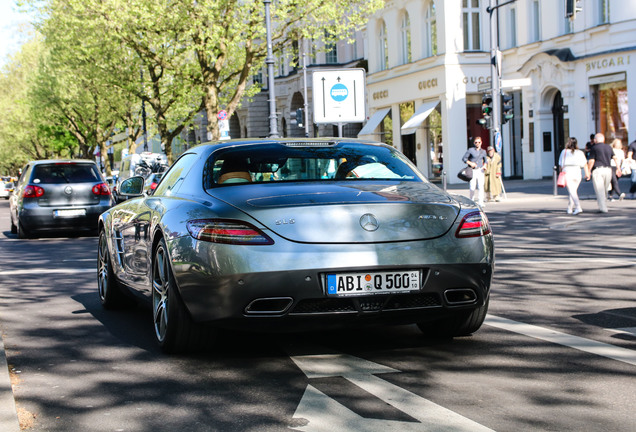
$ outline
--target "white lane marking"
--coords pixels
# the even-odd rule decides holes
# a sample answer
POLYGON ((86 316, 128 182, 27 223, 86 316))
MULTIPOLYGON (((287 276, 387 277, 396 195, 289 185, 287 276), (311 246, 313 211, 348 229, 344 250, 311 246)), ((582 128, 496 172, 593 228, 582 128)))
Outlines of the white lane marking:
POLYGON ((636 351, 619 347, 609 344, 588 339, 533 325, 523 323, 488 314, 484 323, 488 325, 541 340, 575 349, 622 362, 636 366, 636 351))
POLYGON ((60 274, 92 273, 97 273, 97 268, 79 269, 51 269, 37 268, 39 269, 10 270, 4 271, 0 271, 0 276, 8 275, 12 276, 17 275, 36 275, 57 273, 60 274))
POLYGON ((364 418, 355 413, 310 385, 309 384, 294 415, 294 419, 307 421, 306 425, 292 428, 297 430, 309 432, 332 432, 336 430, 350 430, 372 432, 386 432, 388 429, 413 432, 434 431, 493 431, 486 427, 417 395, 390 383, 374 375, 400 371, 349 355, 340 353, 324 355, 290 356, 299 368, 310 378, 341 376, 390 405, 419 421, 418 423, 364 418))
POLYGON ((582 263, 602 263, 618 267, 631 266, 636 265, 636 259, 633 257, 604 258, 584 257, 558 258, 549 258, 551 257, 540 258, 511 259, 499 258, 496 261, 496 265, 523 265, 527 266, 532 265, 559 264, 582 263))

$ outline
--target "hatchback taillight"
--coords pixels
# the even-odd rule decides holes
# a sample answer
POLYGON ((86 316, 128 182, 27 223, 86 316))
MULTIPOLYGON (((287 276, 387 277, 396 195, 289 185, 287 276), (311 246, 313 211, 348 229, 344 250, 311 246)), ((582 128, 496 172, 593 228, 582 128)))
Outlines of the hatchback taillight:
POLYGON ((38 198, 44 195, 44 190, 42 187, 34 185, 27 185, 24 190, 23 193, 23 198, 38 198))
POLYGON ((199 240, 217 243, 229 244, 252 245, 270 245, 275 242, 259 229, 250 224, 245 222, 209 219, 189 220, 186 227, 192 237, 199 240))
POLYGON ((482 211, 476 211, 467 214, 462 220, 455 234, 457 238, 477 237, 489 234, 491 231, 487 217, 482 211))
POLYGON ((93 194, 98 195, 110 195, 111 193, 109 188, 107 184, 105 183, 101 183, 94 186, 93 186, 92 190, 93 194))

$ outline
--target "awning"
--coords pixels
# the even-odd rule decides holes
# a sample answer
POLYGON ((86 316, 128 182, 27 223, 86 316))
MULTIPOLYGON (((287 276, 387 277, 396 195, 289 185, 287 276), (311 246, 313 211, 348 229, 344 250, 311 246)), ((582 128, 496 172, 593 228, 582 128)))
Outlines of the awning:
POLYGON ((406 135, 415 133, 421 124, 431 113, 438 106, 440 102, 438 99, 437 101, 427 102, 421 105, 416 111, 413 115, 401 128, 401 134, 406 135))
POLYGON ((378 125, 380 124, 389 112, 390 112, 391 108, 384 108, 379 110, 374 113, 366 124, 360 131, 358 134, 358 138, 362 135, 368 135, 373 134, 378 125))

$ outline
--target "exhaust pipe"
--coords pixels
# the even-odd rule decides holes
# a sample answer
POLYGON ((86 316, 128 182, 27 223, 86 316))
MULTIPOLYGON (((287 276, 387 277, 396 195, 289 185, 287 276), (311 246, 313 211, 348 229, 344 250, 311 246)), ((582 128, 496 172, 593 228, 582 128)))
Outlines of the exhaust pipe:
POLYGON ((293 299, 290 297, 277 297, 273 298, 262 298, 253 300, 245 309, 245 314, 272 314, 270 315, 282 314, 288 310, 293 303, 293 299))
POLYGON ((446 302, 450 305, 459 305, 475 303, 477 299, 477 293, 472 289, 451 289, 445 291, 444 295, 446 302))

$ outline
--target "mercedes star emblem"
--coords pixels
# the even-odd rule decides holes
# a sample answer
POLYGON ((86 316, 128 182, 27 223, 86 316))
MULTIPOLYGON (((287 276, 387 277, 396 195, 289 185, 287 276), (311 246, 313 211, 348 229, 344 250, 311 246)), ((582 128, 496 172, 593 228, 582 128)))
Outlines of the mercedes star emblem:
POLYGON ((364 214, 360 219, 360 223, 361 227, 367 231, 375 231, 379 228, 379 224, 377 220, 374 215, 370 214, 364 214))

